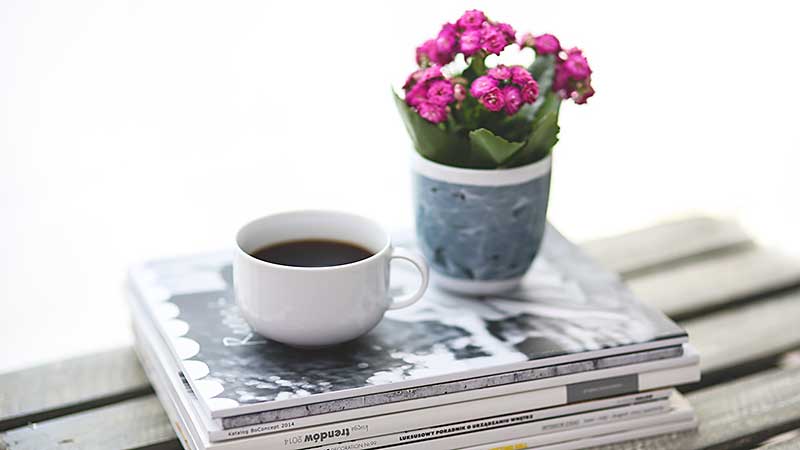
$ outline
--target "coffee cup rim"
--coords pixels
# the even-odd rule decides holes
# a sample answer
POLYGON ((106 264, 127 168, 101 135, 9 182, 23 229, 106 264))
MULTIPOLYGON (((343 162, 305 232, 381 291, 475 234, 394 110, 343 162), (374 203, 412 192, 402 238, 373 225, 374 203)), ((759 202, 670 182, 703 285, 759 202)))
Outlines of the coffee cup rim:
POLYGON ((246 260, 265 267, 295 271, 321 272, 349 268, 368 263, 377 258, 385 252, 391 247, 391 237, 387 231, 375 220, 358 214, 336 210, 320 209, 300 209, 264 215, 251 220, 240 226, 235 236, 235 246, 238 253, 245 257, 246 260), (364 259, 350 263, 332 266, 314 267, 308 267, 292 266, 273 263, 256 258, 242 248, 240 244, 240 240, 242 232, 252 225, 263 220, 274 219, 282 216, 301 215, 306 215, 309 214, 315 214, 345 216, 351 219, 357 219, 368 223, 382 234, 384 242, 378 251, 364 259))

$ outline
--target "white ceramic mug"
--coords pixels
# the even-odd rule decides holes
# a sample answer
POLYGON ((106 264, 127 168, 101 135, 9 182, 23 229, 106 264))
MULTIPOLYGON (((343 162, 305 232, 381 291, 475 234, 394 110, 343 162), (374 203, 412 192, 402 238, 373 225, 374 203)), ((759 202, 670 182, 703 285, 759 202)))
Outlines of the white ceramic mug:
POLYGON ((236 300, 243 316, 256 332, 268 338, 293 346, 309 348, 333 345, 354 339, 366 333, 378 324, 387 310, 406 307, 420 300, 428 285, 429 269, 423 257, 415 252, 392 246, 389 234, 374 221, 354 214, 330 211, 296 211, 262 217, 243 226, 236 235, 237 247, 233 265, 236 300), (273 244, 308 239, 327 239, 353 243, 370 251, 373 256, 348 264, 323 267, 300 267, 281 265, 263 261, 250 255, 257 250, 273 244), (421 284, 415 293, 394 299, 389 293, 391 259, 406 260, 415 266, 421 275, 421 284))

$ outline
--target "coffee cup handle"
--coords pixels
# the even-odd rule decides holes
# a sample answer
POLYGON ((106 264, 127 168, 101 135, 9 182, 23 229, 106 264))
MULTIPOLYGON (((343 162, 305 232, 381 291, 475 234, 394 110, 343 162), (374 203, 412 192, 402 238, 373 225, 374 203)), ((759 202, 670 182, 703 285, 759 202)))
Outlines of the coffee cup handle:
POLYGON ((418 301, 423 295, 427 288, 429 283, 429 268, 424 258, 418 253, 399 247, 393 247, 390 259, 399 259, 407 261, 414 265, 419 272, 421 277, 421 282, 419 288, 412 294, 402 296, 398 298, 392 298, 392 302, 388 309, 392 310, 406 307, 411 305, 418 301))

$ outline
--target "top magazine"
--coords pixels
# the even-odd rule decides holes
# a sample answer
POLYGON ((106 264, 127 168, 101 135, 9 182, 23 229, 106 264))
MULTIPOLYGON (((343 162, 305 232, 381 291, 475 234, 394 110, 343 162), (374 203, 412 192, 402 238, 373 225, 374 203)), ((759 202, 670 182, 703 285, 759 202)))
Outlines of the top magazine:
MULTIPOLYGON (((415 398, 416 387, 426 386, 426 395, 448 394, 458 388, 457 380, 469 380, 522 370, 559 364, 558 376, 565 364, 668 347, 677 348, 688 339, 685 331, 661 313, 639 302, 616 275, 598 266, 553 228, 548 227, 540 253, 519 289, 503 295, 480 298, 464 298, 431 288, 417 304, 402 310, 388 312, 382 322, 366 336, 340 346, 313 351, 296 349, 268 340, 252 332, 239 313, 233 293, 230 251, 149 262, 131 268, 128 279, 133 301, 143 309, 167 345, 180 370, 206 413, 214 419, 289 408, 304 410, 314 405, 325 405, 327 412, 415 398)), ((416 274, 393 266, 392 285, 416 287, 416 274)))

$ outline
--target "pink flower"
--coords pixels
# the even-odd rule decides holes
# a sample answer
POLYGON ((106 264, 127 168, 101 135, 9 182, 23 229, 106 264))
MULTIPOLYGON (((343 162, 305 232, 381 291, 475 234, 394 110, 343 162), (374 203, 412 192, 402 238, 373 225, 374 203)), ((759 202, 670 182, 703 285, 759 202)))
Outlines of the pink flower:
POLYGON ((516 32, 510 24, 498 22, 495 25, 497 29, 501 32, 509 43, 514 42, 515 40, 516 32))
POLYGON ((434 104, 441 105, 446 105, 452 102, 454 98, 454 88, 450 81, 444 80, 436 80, 438 81, 433 81, 427 91, 428 101, 434 104))
POLYGON ((471 95, 476 98, 481 98, 485 94, 491 90, 497 87, 498 83, 495 79, 489 76, 484 75, 479 77, 473 81, 470 90, 471 95))
POLYGON ((422 68, 411 73, 407 78, 403 86, 403 90, 407 90, 413 86, 417 81, 418 81, 420 74, 421 76, 422 68))
POLYGON ((495 87, 488 91, 480 97, 479 101, 484 107, 490 111, 496 112, 502 110, 504 106, 504 96, 502 92, 499 88, 495 87))
POLYGON ((496 27, 486 23, 481 30, 481 48, 489 53, 495 54, 499 55, 509 42, 504 34, 496 27))
POLYGON ((420 75, 417 81, 421 83, 434 79, 443 78, 443 75, 441 71, 441 67, 437 65, 432 66, 422 70, 420 75))
POLYGON ((439 105, 429 102, 422 102, 417 106, 417 110, 420 116, 432 123, 440 123, 446 120, 447 116, 447 110, 445 106, 439 105))
POLYGON ((567 57, 563 64, 563 68, 568 74, 571 79, 578 81, 588 78, 591 72, 587 59, 583 55, 581 49, 574 48, 567 51, 567 57))
POLYGON ((569 98, 570 81, 569 77, 569 73, 563 68, 563 64, 557 64, 552 86, 553 91, 558 92, 562 98, 569 98))
POLYGON ((432 58, 434 62, 440 65, 445 65, 453 61, 457 50, 456 46, 457 42, 457 31, 454 25, 447 23, 442 26, 442 27, 435 41, 436 47, 436 57, 432 58))
POLYGON ((509 69, 511 70, 512 82, 520 86, 524 86, 529 81, 533 80, 532 76, 528 70, 521 66, 514 66, 509 69))
POLYGON ((436 39, 427 40, 416 49, 416 58, 418 66, 425 66, 429 64, 445 65, 453 61, 457 50, 456 46, 457 42, 457 31, 454 25, 446 22, 442 27, 436 39))
POLYGON ((421 68, 411 73, 406 80, 403 86, 403 89, 407 90, 417 83, 421 83, 432 79, 443 78, 443 75, 441 71, 441 67, 437 65, 432 66, 427 68, 421 68))
POLYGON ((503 88, 504 104, 505 102, 504 109, 508 115, 512 115, 519 111, 522 105, 522 100, 520 90, 515 86, 510 85, 503 88))
POLYGON ((447 23, 442 26, 436 40, 437 50, 442 53, 447 53, 454 52, 456 43, 457 35, 456 27, 453 24, 447 23))
POLYGON ((460 102, 463 101, 466 97, 467 92, 465 86, 462 84, 454 84, 453 88, 455 101, 456 100, 460 102))
POLYGON ((467 30, 462 33, 460 40, 460 51, 467 57, 472 55, 481 48, 481 34, 480 30, 467 30))
POLYGON ((512 73, 510 68, 501 64, 496 67, 488 70, 487 73, 488 75, 497 80, 501 81, 510 79, 512 77, 512 73))
POLYGON ((450 84, 450 81, 445 81, 439 65, 435 65, 430 67, 416 70, 407 79, 403 87, 406 93, 405 97, 406 103, 412 106, 417 106, 421 103, 429 100, 429 90, 432 85, 440 81, 446 84, 450 84))
POLYGON ((432 39, 425 42, 421 45, 416 48, 416 61, 419 66, 424 66, 433 61, 432 54, 435 58, 436 53, 437 53, 435 40, 432 39))
POLYGON ((560 42, 554 35, 550 34, 543 34, 533 38, 532 46, 535 50, 537 54, 554 54, 558 53, 561 49, 560 42))
POLYGON ((405 100, 408 105, 415 107, 421 103, 427 101, 428 92, 427 83, 417 83, 410 88, 406 90, 405 100))
POLYGON ((520 92, 523 103, 534 103, 538 97, 539 93, 539 88, 538 83, 534 80, 532 80, 523 85, 520 92))
POLYGON ((482 11, 476 10, 471 10, 466 12, 457 20, 457 25, 460 29, 464 30, 479 29, 483 23, 487 20, 485 15, 482 11))

